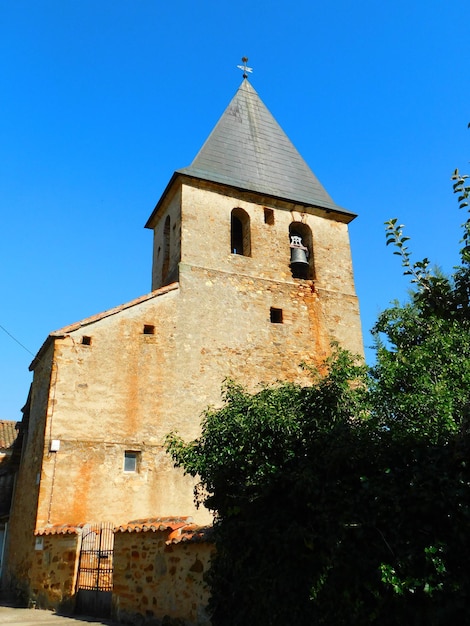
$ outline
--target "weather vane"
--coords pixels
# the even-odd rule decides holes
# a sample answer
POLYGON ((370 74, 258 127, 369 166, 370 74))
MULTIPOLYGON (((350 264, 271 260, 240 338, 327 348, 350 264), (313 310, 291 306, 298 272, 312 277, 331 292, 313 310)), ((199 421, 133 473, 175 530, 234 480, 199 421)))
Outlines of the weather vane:
POLYGON ((249 67, 247 67, 248 57, 244 57, 246 56, 242 57, 242 61, 243 65, 237 65, 238 68, 242 70, 243 70, 243 78, 247 79, 247 72, 252 73, 253 71, 253 69, 249 67))

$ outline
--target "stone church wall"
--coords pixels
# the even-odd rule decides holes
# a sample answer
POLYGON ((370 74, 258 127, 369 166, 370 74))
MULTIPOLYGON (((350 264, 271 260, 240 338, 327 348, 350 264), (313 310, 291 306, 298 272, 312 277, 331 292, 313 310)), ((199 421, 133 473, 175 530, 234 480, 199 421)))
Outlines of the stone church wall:
POLYGON ((193 508, 192 480, 174 468, 163 447, 166 434, 173 428, 183 427, 193 437, 198 432, 199 418, 196 408, 182 416, 175 389, 184 375, 184 362, 178 364, 174 346, 175 311, 178 307, 179 293, 174 289, 118 313, 93 322, 54 340, 57 375, 53 380, 54 406, 48 417, 47 437, 60 443, 57 452, 44 454, 37 526, 66 522, 72 524, 100 521, 113 521, 179 513, 191 513, 193 508), (137 458, 136 471, 124 471, 125 452, 136 452, 137 458), (146 334, 145 327, 151 327, 152 333, 146 334))
POLYGON ((47 421, 47 416, 54 402, 49 393, 51 380, 56 373, 53 363, 54 346, 52 344, 44 353, 35 373, 35 384, 32 388, 31 395, 30 415, 28 422, 28 430, 24 433, 23 446, 20 468, 16 479, 14 505, 11 512, 7 538, 7 552, 5 556, 6 566, 2 574, 2 588, 11 589, 19 593, 29 580, 35 540, 33 534, 36 527, 38 501, 40 496, 43 455, 48 453, 45 430, 47 421))
MULTIPOLYGON (((199 179, 205 172, 191 166, 175 174, 146 226, 154 230, 152 293, 52 333, 33 362, 34 375, 30 406, 30 426, 25 443, 11 519, 7 575, 11 585, 21 584, 49 600, 67 591, 70 578, 65 545, 62 557, 62 538, 47 539, 47 548, 41 556, 34 550, 35 532, 45 532, 54 525, 80 527, 86 523, 191 515, 198 524, 209 524, 212 516, 193 502, 194 480, 175 467, 165 451, 165 436, 176 430, 186 441, 199 436, 201 415, 208 406, 220 406, 222 382, 229 377, 251 391, 278 381, 309 384, 309 376, 300 363, 318 366, 330 352, 333 339, 356 354, 363 354, 358 302, 355 293, 347 223, 354 217, 331 202, 307 173, 293 178, 293 184, 274 188, 329 208, 306 206, 269 196, 274 176, 282 175, 281 163, 274 159, 270 176, 261 177, 263 194, 245 190, 257 188, 247 170, 244 189, 236 188, 238 171, 227 177, 223 158, 218 175, 210 180, 226 180, 228 185, 199 179), (308 247, 307 274, 302 278, 291 269, 291 234, 306 237, 302 249, 308 247), (48 553, 64 567, 51 568, 58 579, 39 578, 48 553), (299 181, 315 192, 297 195, 299 181)), ((163 589, 172 575, 185 576, 189 586, 206 562, 201 554, 193 561, 195 546, 153 545, 145 534, 137 540, 132 532, 117 539, 117 563, 129 563, 117 573, 121 591, 119 610, 132 611, 119 573, 132 569, 137 580, 141 568, 134 567, 132 558, 150 573, 156 559, 167 574, 159 581, 163 589), (171 565, 170 551, 182 552, 171 565), (136 548, 140 540, 146 548, 136 548)), ((172 614, 148 573, 149 590, 137 582, 132 593, 139 596, 139 609, 155 616, 153 597, 172 614)), ((241 144, 238 156, 226 151, 235 171, 241 155, 248 154, 250 163, 263 169, 258 141, 265 142, 252 127, 253 135, 241 135, 255 142, 254 151, 241 144)), ((292 166, 292 152, 265 108, 256 108, 274 135, 274 145, 292 166)), ((188 596, 197 608, 203 603, 195 588, 188 596)), ((258 100, 246 84, 240 97, 258 100)), ((240 137, 229 131, 230 140, 240 137)), ((297 159, 301 171, 305 164, 297 159)))
POLYGON ((165 435, 176 429, 187 440, 199 435, 201 414, 207 406, 220 404, 223 379, 229 377, 255 391, 260 383, 272 383, 280 380, 308 383, 308 376, 299 365, 304 362, 318 365, 329 352, 332 338, 356 352, 361 352, 359 314, 354 289, 347 225, 310 212, 267 198, 265 204, 255 195, 239 192, 237 198, 221 193, 215 185, 190 185, 184 185, 163 208, 162 216, 171 215, 171 236, 178 237, 180 202, 182 223, 181 246, 171 243, 180 255, 179 282, 122 307, 111 314, 98 315, 53 335, 50 348, 35 368, 32 405, 33 428, 43 428, 33 442, 28 442, 26 467, 30 493, 18 499, 17 507, 34 510, 37 475, 40 479, 37 518, 28 522, 30 531, 48 524, 111 521, 157 516, 192 515, 198 523, 210 523, 210 516, 193 505, 193 481, 180 470, 175 470, 164 448, 165 435), (312 230, 315 281, 293 280, 290 270, 289 226, 293 220, 305 224, 312 230), (250 218, 251 240, 250 257, 230 253, 230 216, 233 208, 243 209, 250 218), (136 453, 136 471, 124 471, 125 454, 136 453), (272 309, 282 312, 282 324, 271 320, 272 309), (273 219, 267 223, 265 210, 273 211, 273 219), (52 440, 59 446, 51 452, 52 440))

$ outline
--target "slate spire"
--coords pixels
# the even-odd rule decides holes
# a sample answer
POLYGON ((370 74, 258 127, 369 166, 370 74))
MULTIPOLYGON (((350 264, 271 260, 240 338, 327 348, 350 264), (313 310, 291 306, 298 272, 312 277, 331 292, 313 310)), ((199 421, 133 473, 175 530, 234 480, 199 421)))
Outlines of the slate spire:
POLYGON ((235 95, 190 166, 177 172, 198 178, 268 195, 303 204, 349 213, 336 205, 264 104, 251 84, 245 77, 235 95))

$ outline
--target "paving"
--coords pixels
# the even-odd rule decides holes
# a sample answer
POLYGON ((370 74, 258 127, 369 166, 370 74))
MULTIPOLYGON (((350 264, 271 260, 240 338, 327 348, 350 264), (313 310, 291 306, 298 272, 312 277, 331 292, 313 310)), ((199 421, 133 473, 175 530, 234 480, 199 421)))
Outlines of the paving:
POLYGON ((0 622, 1 626, 11 625, 22 626, 87 626, 87 624, 93 624, 96 626, 118 626, 117 623, 110 620, 83 616, 70 616, 60 615, 51 611, 37 609, 19 608, 6 605, 0 603, 0 622))

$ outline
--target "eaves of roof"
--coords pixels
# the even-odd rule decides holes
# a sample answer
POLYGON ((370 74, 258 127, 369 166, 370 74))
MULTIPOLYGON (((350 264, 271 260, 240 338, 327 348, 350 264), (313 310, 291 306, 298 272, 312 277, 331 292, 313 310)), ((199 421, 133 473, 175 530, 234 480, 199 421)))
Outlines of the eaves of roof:
POLYGON ((213 543, 213 526, 200 526, 193 524, 189 524, 186 526, 175 530, 170 533, 165 543, 168 545, 183 543, 213 543))
POLYGON ((74 525, 70 524, 53 524, 35 530, 34 535, 38 536, 61 535, 76 535, 80 533, 85 524, 78 524, 74 525))
MULTIPOLYGON (((128 533, 169 532, 165 544, 170 545, 182 543, 208 543, 212 542, 213 526, 200 526, 192 523, 192 517, 158 517, 156 518, 147 518, 128 522, 114 527, 114 533, 128 533)), ((80 534, 86 525, 85 523, 75 524, 52 524, 36 529, 33 535, 37 536, 68 535, 76 535, 80 534)))
POLYGON ((185 180, 198 180, 210 182, 225 188, 230 188, 239 192, 249 192, 257 194, 264 198, 269 198, 275 201, 279 201, 299 205, 308 209, 318 210, 319 213, 331 219, 336 219, 347 224, 356 218, 357 214, 335 204, 334 207, 327 207, 305 202, 300 202, 288 197, 284 197, 267 192, 258 192, 250 190, 240 185, 238 186, 233 184, 233 180, 229 182, 228 178, 224 180, 221 175, 217 181, 215 178, 210 179, 201 172, 193 168, 183 168, 175 171, 151 214, 144 227, 150 229, 154 229, 154 221, 172 188, 175 183, 178 179, 185 180))
POLYGON ((192 523, 192 517, 161 517, 159 518, 150 518, 132 521, 122 525, 116 526, 114 530, 115 533, 128 533, 169 532, 165 542, 167 545, 183 543, 201 543, 210 542, 212 537, 212 526, 200 526, 192 523))
POLYGON ((192 517, 158 517, 156 518, 148 518, 131 521, 115 527, 115 532, 128 533, 153 532, 164 531, 176 531, 192 523, 192 517))

